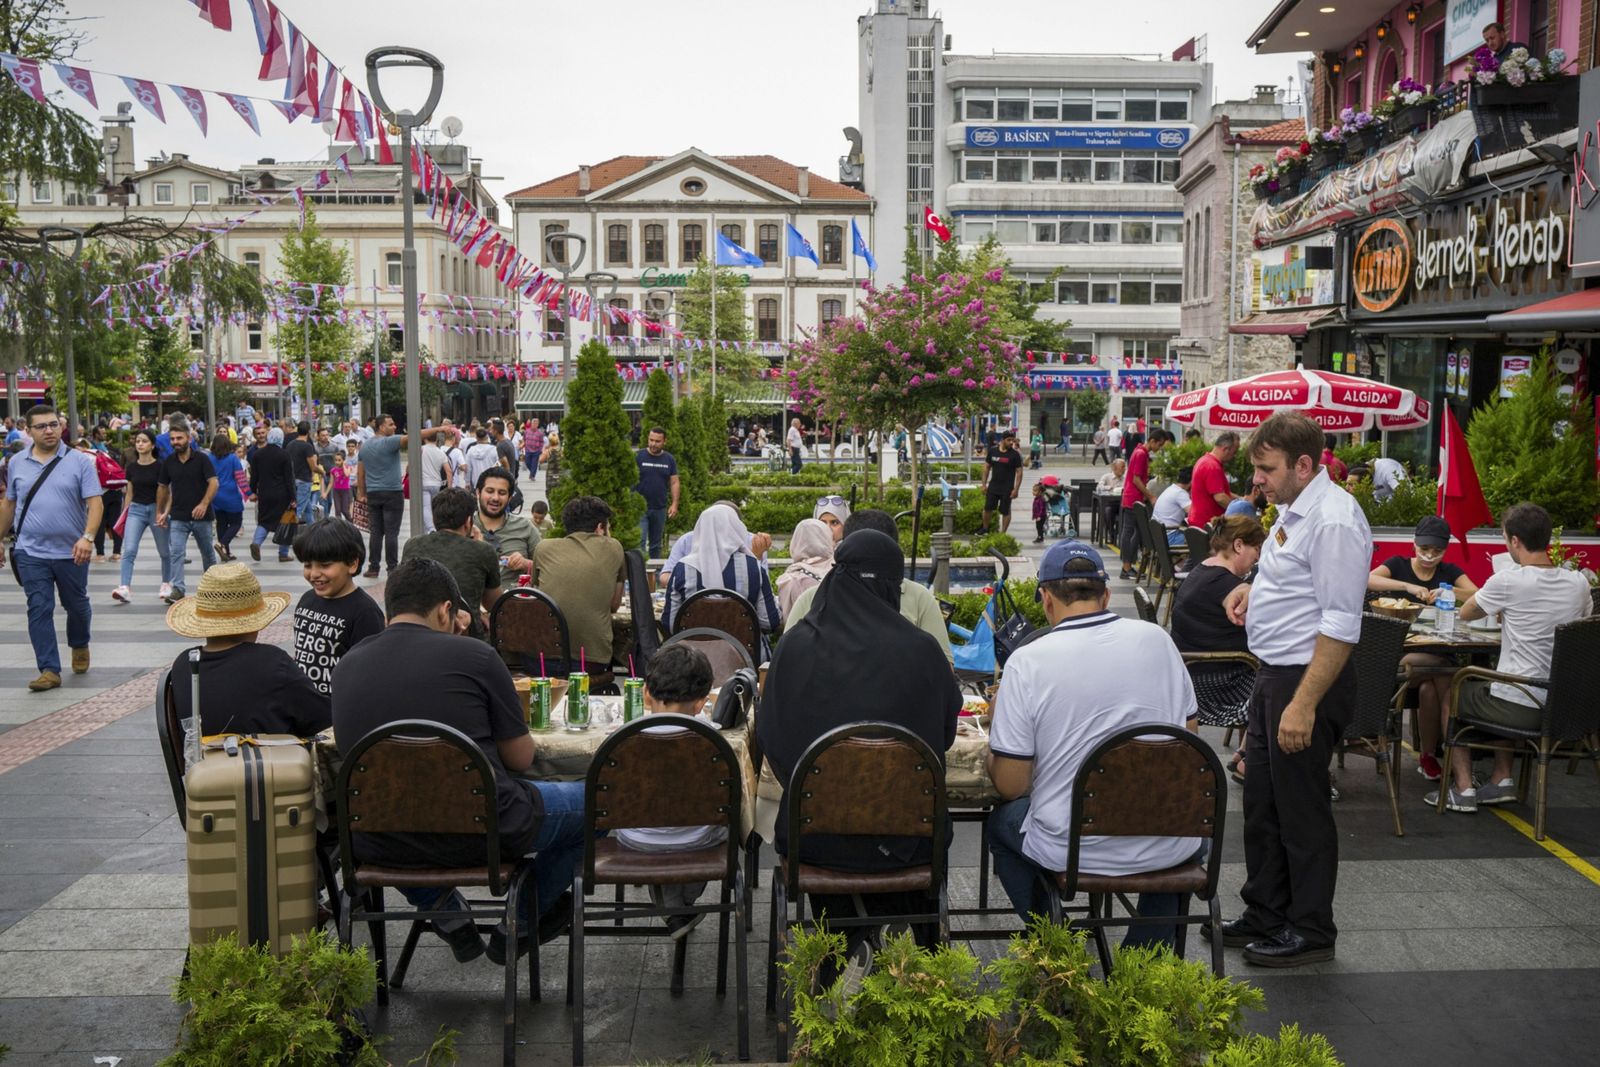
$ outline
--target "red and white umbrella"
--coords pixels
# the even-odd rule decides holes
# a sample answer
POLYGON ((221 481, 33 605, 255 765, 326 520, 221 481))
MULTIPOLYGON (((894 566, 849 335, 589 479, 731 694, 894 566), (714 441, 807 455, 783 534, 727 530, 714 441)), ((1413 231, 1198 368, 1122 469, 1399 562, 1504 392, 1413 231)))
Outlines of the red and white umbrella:
POLYGON ((1226 382, 1176 395, 1168 402, 1166 417, 1175 422, 1204 429, 1253 430, 1278 411, 1295 411, 1305 414, 1331 433, 1357 432, 1371 429, 1394 430, 1416 429, 1428 425, 1431 405, 1410 390, 1368 379, 1331 372, 1299 369, 1271 372, 1236 381, 1226 382))

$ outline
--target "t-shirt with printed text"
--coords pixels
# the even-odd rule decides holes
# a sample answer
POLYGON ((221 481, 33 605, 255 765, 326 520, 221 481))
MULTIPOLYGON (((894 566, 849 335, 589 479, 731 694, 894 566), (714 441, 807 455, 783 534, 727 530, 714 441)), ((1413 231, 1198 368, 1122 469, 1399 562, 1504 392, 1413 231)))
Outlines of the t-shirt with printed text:
POLYGON ((351 593, 339 598, 324 598, 311 589, 305 592, 295 608, 293 620, 293 655, 300 668, 322 693, 332 695, 331 679, 334 669, 345 654, 360 641, 383 630, 386 622, 383 611, 365 590, 356 587, 351 593))

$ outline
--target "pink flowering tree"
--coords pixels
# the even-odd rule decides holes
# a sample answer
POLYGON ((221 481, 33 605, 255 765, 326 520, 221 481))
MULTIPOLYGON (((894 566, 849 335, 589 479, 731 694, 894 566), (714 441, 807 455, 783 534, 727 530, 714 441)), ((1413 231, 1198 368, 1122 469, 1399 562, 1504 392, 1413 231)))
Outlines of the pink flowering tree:
MULTIPOLYGON (((913 275, 910 285, 878 289, 867 287, 860 303, 861 317, 835 319, 798 347, 789 374, 790 395, 796 406, 824 421, 840 421, 861 431, 891 432, 899 424, 914 432, 935 415, 959 419, 972 414, 1003 411, 1020 393, 1023 369, 1020 348, 1005 337, 991 304, 1005 272, 995 269, 981 275, 943 274, 932 280, 913 275)), ((913 485, 916 477, 915 449, 911 451, 913 485)))

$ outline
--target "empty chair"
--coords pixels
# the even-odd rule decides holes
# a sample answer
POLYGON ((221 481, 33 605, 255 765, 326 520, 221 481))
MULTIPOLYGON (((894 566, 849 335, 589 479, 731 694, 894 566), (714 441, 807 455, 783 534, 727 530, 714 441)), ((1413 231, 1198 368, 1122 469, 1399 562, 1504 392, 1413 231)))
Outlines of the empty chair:
POLYGON ((647 575, 644 557, 639 551, 630 549, 624 552, 627 580, 628 598, 633 630, 632 655, 636 664, 641 665, 647 662, 659 646, 664 635, 655 614, 652 593, 654 587, 647 575))
POLYGON ((1403 823, 1398 800, 1397 781, 1402 733, 1399 724, 1399 711, 1405 684, 1401 668, 1409 622, 1366 612, 1362 618, 1360 639, 1352 654, 1356 672, 1356 696, 1354 714, 1335 750, 1342 767, 1344 756, 1349 753, 1372 757, 1385 781, 1389 796, 1396 836, 1404 836, 1403 823))
POLYGON ((565 617, 553 599, 541 590, 523 587, 507 591, 494 605, 490 615, 490 644, 501 653, 527 657, 535 661, 542 655, 551 666, 556 660, 565 665, 572 661, 569 631, 565 617))
POLYGON ((704 627, 680 630, 667 639, 662 646, 683 642, 691 643, 708 658, 711 664, 713 673, 713 688, 720 686, 737 670, 756 666, 747 649, 737 638, 723 630, 704 627))

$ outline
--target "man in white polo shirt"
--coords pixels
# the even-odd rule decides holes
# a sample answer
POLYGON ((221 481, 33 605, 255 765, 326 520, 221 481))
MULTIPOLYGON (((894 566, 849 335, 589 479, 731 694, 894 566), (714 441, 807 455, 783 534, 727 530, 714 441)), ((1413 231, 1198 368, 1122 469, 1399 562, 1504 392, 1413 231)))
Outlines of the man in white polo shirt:
POLYGON ((1373 552, 1369 525, 1354 496, 1334 485, 1320 464, 1324 431, 1304 414, 1281 412, 1264 421, 1250 440, 1253 481, 1279 513, 1261 553, 1258 578, 1230 593, 1223 606, 1234 623, 1246 626, 1249 649, 1262 663, 1247 711, 1244 842, 1248 877, 1240 893, 1247 907, 1241 918, 1223 924, 1224 941, 1244 948, 1247 963, 1287 968, 1332 959, 1337 932, 1332 911, 1338 864, 1338 836, 1330 801, 1327 772, 1332 751, 1353 716, 1357 682, 1351 654, 1360 637, 1366 578, 1373 552))
MULTIPOLYGON (((1109 610, 1108 578, 1099 552, 1082 542, 1062 541, 1050 547, 1039 568, 1039 596, 1052 627, 1033 636, 1009 658, 996 699, 987 767, 998 793, 1008 800, 989 817, 989 838, 995 871, 1020 916, 1049 914, 1041 880, 1067 868, 1073 786, 1083 760, 1102 740, 1132 725, 1153 724, 1194 727, 1197 705, 1190 678, 1170 637, 1159 626, 1119 616, 1109 610)), ((1085 836, 1080 844, 1080 871, 1118 876, 1165 869, 1194 859, 1203 842, 1194 838, 1085 836)), ((1184 900, 1180 894, 1142 894, 1137 913, 1148 917, 1180 914, 1184 900)), ((1174 927, 1132 926, 1123 944, 1173 943, 1174 927)))

